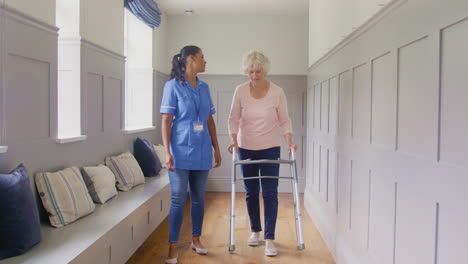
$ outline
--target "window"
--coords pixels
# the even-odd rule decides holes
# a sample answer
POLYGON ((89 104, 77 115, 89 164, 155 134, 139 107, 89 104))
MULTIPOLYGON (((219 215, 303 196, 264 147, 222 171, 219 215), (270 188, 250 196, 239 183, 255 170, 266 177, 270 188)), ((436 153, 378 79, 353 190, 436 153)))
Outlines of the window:
POLYGON ((57 104, 57 138, 59 143, 68 142, 73 138, 83 138, 81 135, 81 73, 80 69, 81 65, 80 61, 81 53, 80 22, 80 0, 56 0, 56 23, 59 28, 58 47, 58 62, 57 104))
POLYGON ((152 57, 152 29, 136 17, 125 8, 125 26, 124 33, 125 44, 124 50, 126 58, 125 72, 126 76, 125 91, 125 130, 129 131, 149 128, 153 128, 153 80, 152 57))

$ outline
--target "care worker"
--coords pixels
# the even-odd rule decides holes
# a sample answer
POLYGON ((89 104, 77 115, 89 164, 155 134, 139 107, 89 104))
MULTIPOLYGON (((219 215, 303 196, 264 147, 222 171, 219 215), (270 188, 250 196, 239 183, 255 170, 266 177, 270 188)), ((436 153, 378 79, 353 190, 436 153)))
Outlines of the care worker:
POLYGON ((208 174, 210 169, 219 167, 221 163, 221 157, 216 134, 216 129, 213 117, 215 110, 207 84, 198 78, 197 74, 205 71, 206 62, 202 50, 196 46, 185 46, 180 52, 173 57, 171 76, 169 81, 165 85, 160 110, 162 117, 162 137, 166 158, 166 164, 169 174, 171 189, 171 206, 169 214, 169 250, 168 257, 165 262, 173 264, 177 262, 177 246, 184 213, 184 209, 187 198, 187 186, 190 190, 192 229, 192 241, 191 248, 199 254, 207 254, 208 250, 203 245, 200 239, 204 215, 204 198, 208 174), (214 167, 213 164, 213 148, 214 150, 214 167))

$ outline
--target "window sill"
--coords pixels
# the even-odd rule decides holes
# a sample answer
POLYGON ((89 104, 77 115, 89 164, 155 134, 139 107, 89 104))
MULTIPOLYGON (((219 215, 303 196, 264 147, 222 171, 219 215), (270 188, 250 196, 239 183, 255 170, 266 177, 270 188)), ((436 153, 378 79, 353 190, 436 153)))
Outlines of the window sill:
POLYGON ((154 130, 157 128, 154 126, 150 126, 152 127, 136 128, 128 128, 123 130, 124 134, 128 134, 144 132, 154 130))
POLYGON ((0 153, 6 153, 8 149, 8 146, 0 146, 0 153))
POLYGON ((61 144, 70 143, 74 142, 83 141, 87 139, 87 137, 86 135, 82 135, 80 136, 68 138, 59 138, 55 139, 56 143, 61 144))

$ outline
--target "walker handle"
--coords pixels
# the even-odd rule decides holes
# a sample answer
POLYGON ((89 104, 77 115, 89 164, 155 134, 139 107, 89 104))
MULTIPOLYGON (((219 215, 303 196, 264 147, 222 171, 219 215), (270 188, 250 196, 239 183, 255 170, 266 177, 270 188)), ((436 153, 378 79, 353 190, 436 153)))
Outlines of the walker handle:
POLYGON ((290 156, 291 160, 295 160, 296 159, 295 154, 295 150, 292 146, 290 149, 290 156))
POLYGON ((236 147, 233 146, 232 151, 232 161, 235 162, 236 160, 236 147))

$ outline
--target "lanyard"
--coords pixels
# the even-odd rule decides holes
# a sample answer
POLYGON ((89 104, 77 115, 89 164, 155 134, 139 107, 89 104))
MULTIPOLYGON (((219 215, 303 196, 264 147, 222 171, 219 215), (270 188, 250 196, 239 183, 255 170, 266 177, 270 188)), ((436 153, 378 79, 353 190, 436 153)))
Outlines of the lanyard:
POLYGON ((198 94, 199 104, 200 105, 197 105, 195 97, 196 96, 192 94, 193 92, 193 91, 189 89, 195 89, 191 87, 187 87, 190 85, 191 86, 188 82, 186 82, 182 85, 186 88, 186 94, 188 89, 188 98, 189 96, 193 104, 197 115, 198 121, 200 121, 200 107, 201 101, 200 88, 195 88, 196 93, 198 94))

